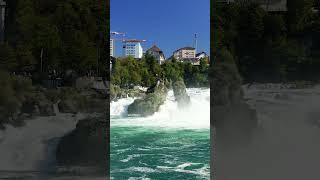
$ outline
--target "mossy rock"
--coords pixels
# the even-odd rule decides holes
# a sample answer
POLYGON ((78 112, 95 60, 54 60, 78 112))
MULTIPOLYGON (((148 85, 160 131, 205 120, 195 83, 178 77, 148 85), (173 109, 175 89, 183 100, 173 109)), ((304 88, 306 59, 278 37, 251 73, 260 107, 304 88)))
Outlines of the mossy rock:
POLYGON ((129 116, 132 115, 149 116, 153 114, 158 111, 160 106, 165 102, 167 93, 167 89, 165 85, 162 83, 159 84, 159 85, 154 88, 154 92, 150 93, 147 94, 144 98, 140 99, 136 99, 133 103, 128 106, 128 114, 129 116))

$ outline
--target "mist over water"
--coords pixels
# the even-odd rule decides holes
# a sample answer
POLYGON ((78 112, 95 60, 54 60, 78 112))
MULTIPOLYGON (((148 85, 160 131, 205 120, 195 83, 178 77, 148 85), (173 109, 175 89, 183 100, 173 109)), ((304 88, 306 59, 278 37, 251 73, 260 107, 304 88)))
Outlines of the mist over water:
POLYGON ((320 136, 320 130, 319 126, 320 118, 320 86, 303 89, 295 89, 281 88, 281 86, 276 84, 262 84, 249 87, 244 86, 245 98, 249 98, 248 103, 257 110, 258 116, 259 126, 252 135, 252 139, 250 143, 239 148, 232 149, 227 152, 220 152, 217 156, 221 163, 221 169, 216 173, 220 173, 220 179, 227 180, 237 179, 244 180, 268 180, 272 179, 277 180, 288 179, 292 180, 311 179, 319 179, 320 175, 318 169, 320 161, 320 146, 319 142, 320 136))
POLYGON ((210 155, 210 93, 209 89, 187 89, 187 92, 191 99, 191 105, 184 109, 179 109, 173 95, 173 91, 169 91, 166 101, 160 108, 158 112, 149 117, 127 117, 126 112, 127 106, 133 102, 134 98, 127 98, 119 100, 110 104, 111 121, 111 178, 116 179, 169 179, 173 177, 177 179, 209 179, 210 165, 209 167, 210 155))

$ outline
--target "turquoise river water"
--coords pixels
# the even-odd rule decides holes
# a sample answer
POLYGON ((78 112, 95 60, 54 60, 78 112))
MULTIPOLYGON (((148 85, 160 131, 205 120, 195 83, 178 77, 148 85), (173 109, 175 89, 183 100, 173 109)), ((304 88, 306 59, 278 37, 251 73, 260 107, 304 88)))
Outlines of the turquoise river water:
POLYGON ((191 99, 191 105, 187 109, 179 110, 175 101, 172 91, 169 92, 165 103, 161 106, 159 111, 152 116, 144 118, 140 117, 130 118, 126 117, 126 107, 135 100, 132 98, 125 98, 111 103, 111 145, 110 143, 111 151, 111 179, 128 179, 132 180, 139 179, 164 179, 210 179, 210 104, 210 93, 209 89, 186 89, 191 99))

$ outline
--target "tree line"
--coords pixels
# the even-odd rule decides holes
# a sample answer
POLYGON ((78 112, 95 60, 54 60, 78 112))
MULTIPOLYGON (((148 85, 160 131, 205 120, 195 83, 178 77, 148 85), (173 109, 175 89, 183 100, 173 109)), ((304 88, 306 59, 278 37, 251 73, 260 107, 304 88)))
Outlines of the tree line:
MULTIPOLYGON (((43 80, 47 80, 52 77, 58 77, 63 79, 64 85, 69 84, 78 76, 89 74, 103 76, 107 76, 108 69, 106 65, 106 60, 109 59, 108 48, 109 30, 107 13, 109 4, 104 0, 7 0, 5 23, 5 38, 4 42, 0 42, 0 83, 1 87, 0 94, 0 129, 4 128, 4 124, 23 125, 23 112, 29 111, 33 108, 35 104, 44 111, 49 110, 52 104, 56 100, 51 101, 49 97, 55 95, 56 90, 42 89, 43 80)), ((70 96, 77 94, 74 89, 70 96)))
POLYGON ((105 1, 99 0, 45 0, 11 0, 7 2, 7 9, 5 38, 5 42, 0 44, 0 69, 17 73, 27 73, 34 74, 42 72, 49 72, 54 70, 59 73, 63 73, 67 70, 72 70, 79 74, 85 74, 93 71, 97 74, 97 69, 101 74, 105 75, 107 54, 107 40, 106 5, 105 1))
MULTIPOLYGON (((226 53, 231 55, 235 62, 244 81, 245 82, 259 81, 260 82, 279 82, 301 80, 308 80, 315 81, 320 79, 320 71, 317 70, 320 68, 320 14, 317 8, 319 9, 319 2, 312 0, 291 0, 287 2, 287 11, 279 12, 267 12, 258 4, 251 1, 239 1, 229 4, 218 4, 212 8, 212 20, 213 36, 214 45, 212 51, 215 56, 222 50, 226 53)), ((213 63, 220 60, 215 58, 213 63)))
POLYGON ((172 82, 177 80, 183 78, 187 87, 197 87, 208 86, 208 70, 207 59, 204 58, 200 60, 200 66, 193 65, 189 62, 181 62, 174 59, 168 60, 164 63, 160 65, 156 60, 154 56, 146 54, 141 60, 137 60, 130 56, 123 58, 117 58, 113 63, 111 74, 111 83, 119 86, 123 88, 129 88, 133 86, 139 85, 140 86, 149 87, 156 84, 157 80, 167 80, 172 82))

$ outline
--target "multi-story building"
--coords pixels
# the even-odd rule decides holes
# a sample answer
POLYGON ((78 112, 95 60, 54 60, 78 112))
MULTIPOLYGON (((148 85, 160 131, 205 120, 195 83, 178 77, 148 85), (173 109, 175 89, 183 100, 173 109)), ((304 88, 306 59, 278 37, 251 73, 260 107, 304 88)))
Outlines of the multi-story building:
POLYGON ((146 51, 146 54, 149 54, 155 57, 159 64, 160 64, 164 63, 165 59, 165 57, 163 51, 155 45, 154 44, 151 48, 146 51))
POLYGON ((114 39, 110 39, 110 55, 111 57, 115 57, 115 40, 114 39))
POLYGON ((124 46, 124 50, 125 56, 131 56, 137 59, 138 59, 142 58, 143 54, 143 49, 141 45, 140 41, 130 40, 132 41, 126 41, 124 46))
POLYGON ((183 47, 185 48, 181 48, 175 51, 174 50, 173 57, 178 60, 189 59, 195 58, 196 53, 196 49, 192 47, 183 47))

